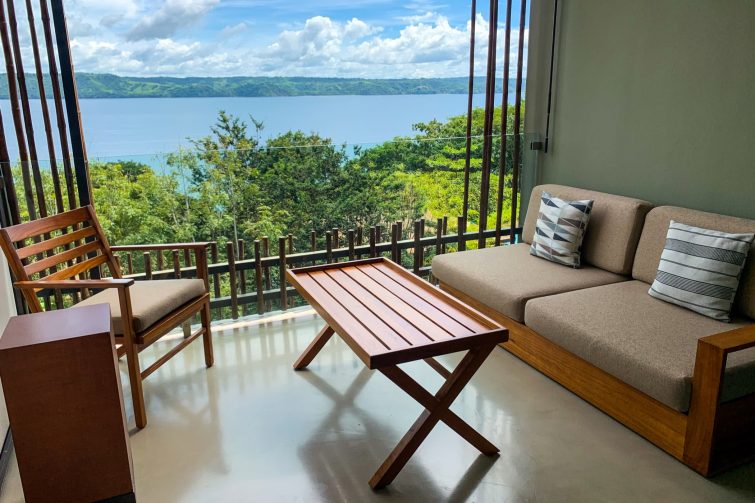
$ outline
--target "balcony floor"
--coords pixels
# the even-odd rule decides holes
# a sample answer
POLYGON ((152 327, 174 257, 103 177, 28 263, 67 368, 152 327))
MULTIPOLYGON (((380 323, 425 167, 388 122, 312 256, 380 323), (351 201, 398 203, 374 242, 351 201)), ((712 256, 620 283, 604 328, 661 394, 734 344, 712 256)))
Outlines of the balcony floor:
MULTIPOLYGON (((138 502, 313 501, 493 501, 497 502, 748 501, 755 499, 755 463, 712 480, 704 479, 629 430, 501 349, 494 351, 452 408, 501 448, 500 458, 486 458, 444 425, 438 426, 388 489, 373 494, 366 482, 419 414, 420 407, 379 373, 368 372, 341 340, 334 337, 306 372, 293 372, 291 364, 324 323, 309 309, 221 324, 215 328, 215 367, 204 370, 201 343, 194 344, 144 382, 149 424, 145 430, 131 432, 138 502)), ((23 501, 17 468, 14 462, 0 496, 0 503, 23 501)), ((442 379, 424 363, 405 366, 421 383, 436 389, 442 379)), ((129 396, 125 389, 128 421, 134 425, 129 396)), ((458 362, 460 354, 440 358, 448 365, 458 362)), ((143 353, 149 361, 156 353, 151 349, 143 353)), ((164 351, 167 342, 160 342, 155 350, 164 351)))

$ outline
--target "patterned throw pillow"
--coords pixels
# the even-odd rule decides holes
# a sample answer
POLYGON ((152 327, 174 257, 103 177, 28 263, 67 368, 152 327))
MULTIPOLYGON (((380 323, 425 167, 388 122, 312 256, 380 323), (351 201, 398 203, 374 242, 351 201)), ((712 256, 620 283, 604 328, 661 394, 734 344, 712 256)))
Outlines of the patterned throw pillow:
POLYGON ((567 201, 553 196, 544 191, 541 196, 541 203, 534 236, 530 250, 531 254, 553 262, 577 268, 581 266, 581 259, 580 252, 583 239, 591 213, 594 201, 588 200, 567 201))
POLYGON ((731 310, 748 253, 755 234, 732 234, 685 225, 672 220, 669 227, 656 278, 649 291, 651 296, 686 308, 717 320, 729 322, 731 310))

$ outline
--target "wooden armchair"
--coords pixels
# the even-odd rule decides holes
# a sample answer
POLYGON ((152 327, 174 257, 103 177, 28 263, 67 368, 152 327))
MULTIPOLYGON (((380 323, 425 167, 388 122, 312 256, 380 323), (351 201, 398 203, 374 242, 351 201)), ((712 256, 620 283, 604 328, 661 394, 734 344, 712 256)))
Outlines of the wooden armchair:
POLYGON ((102 290, 80 302, 77 306, 104 303, 110 304, 115 341, 121 345, 118 349, 118 357, 126 356, 137 428, 144 428, 147 423, 142 385, 142 381, 199 336, 203 337, 206 367, 214 365, 211 335, 206 243, 197 243, 110 247, 92 207, 88 206, 57 215, 18 225, 0 229, 0 244, 8 260, 17 287, 21 290, 28 305, 33 312, 43 311, 37 293, 43 290, 102 290), (132 279, 124 279, 113 252, 129 250, 163 250, 186 249, 194 251, 198 279, 184 279, 136 282, 132 279), (198 313, 201 318, 201 328, 183 340, 146 369, 141 371, 138 353, 198 313), (87 272, 107 266, 112 279, 87 279, 87 272))

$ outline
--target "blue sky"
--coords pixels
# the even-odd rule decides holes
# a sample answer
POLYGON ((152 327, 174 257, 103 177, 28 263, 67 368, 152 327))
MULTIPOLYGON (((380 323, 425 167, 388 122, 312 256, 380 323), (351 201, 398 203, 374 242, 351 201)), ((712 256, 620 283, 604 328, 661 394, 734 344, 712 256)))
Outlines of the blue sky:
MULTIPOLYGON (((70 0, 66 3, 75 62, 78 71, 101 72, 141 76, 207 76, 262 75, 388 78, 393 77, 436 77, 463 76, 467 73, 470 3, 463 0, 293 0, 70 0)), ((487 1, 479 1, 481 11, 478 18, 477 71, 483 74, 487 35, 487 1)), ((514 1, 512 52, 516 51, 519 1, 514 1)), ((502 14, 499 27, 504 27, 502 14)))

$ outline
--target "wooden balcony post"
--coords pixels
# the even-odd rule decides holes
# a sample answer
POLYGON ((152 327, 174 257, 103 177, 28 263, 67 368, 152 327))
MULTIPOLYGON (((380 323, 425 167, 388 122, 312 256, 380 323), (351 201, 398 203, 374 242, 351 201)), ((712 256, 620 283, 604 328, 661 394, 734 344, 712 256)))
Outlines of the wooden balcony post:
POLYGON ((377 256, 376 245, 377 237, 377 228, 378 227, 374 226, 370 228, 369 241, 370 253, 370 257, 374 258, 377 256))
POLYGON ((355 260, 355 232, 353 229, 349 229, 347 234, 348 236, 349 261, 355 260))
POLYGON ((281 310, 286 310, 288 307, 287 290, 286 275, 285 277, 286 267, 286 245, 287 237, 279 237, 279 272, 280 294, 280 298, 281 310))
MULTIPOLYGON (((174 275, 176 279, 181 279, 181 269, 179 255, 179 250, 175 249, 172 252, 173 265, 174 271, 174 275)), ((191 337, 191 324, 190 320, 185 321, 182 326, 184 334, 185 339, 191 337)))
POLYGON ((175 249, 171 251, 173 264, 174 276, 175 279, 181 279, 181 269, 179 257, 179 250, 175 249))
MULTIPOLYGON (((265 290, 271 290, 272 286, 270 268, 263 265, 263 273, 265 281, 265 290)), ((270 256, 269 245, 269 239, 267 236, 263 236, 261 241, 262 249, 262 256, 266 257, 270 256)), ((266 310, 270 310, 272 307, 272 300, 266 302, 266 310)))
POLYGON ((443 245, 442 241, 443 233, 443 219, 437 219, 436 236, 436 249, 435 251, 436 255, 441 255, 443 252, 443 245))
POLYGON ((233 241, 228 241, 226 244, 227 259, 229 268, 230 286, 231 307, 232 313, 232 319, 238 319, 239 315, 238 308, 237 285, 237 279, 235 261, 235 249, 233 241))
POLYGON ((130 275, 134 274, 134 270, 133 257, 131 252, 127 253, 127 260, 128 274, 130 275))
POLYGON ((464 236, 466 224, 463 216, 459 216, 457 219, 458 251, 464 251, 466 248, 466 241, 464 236))
POLYGON ((257 296, 257 314, 261 314, 265 312, 263 283, 261 257, 261 249, 259 240, 255 240, 254 243, 255 276, 255 281, 257 296))
MULTIPOLYGON (((243 270, 239 270, 239 277, 240 293, 245 295, 246 291, 246 272, 243 270)), ((238 260, 245 260, 245 243, 243 239, 238 239, 238 260)))
MULTIPOLYGON (((448 232, 448 223, 449 219, 448 215, 443 217, 443 222, 442 235, 445 236, 448 232)), ((442 249, 441 253, 444 254, 446 253, 446 244, 442 242, 442 249)))
POLYGON ((143 255, 145 275, 146 280, 151 280, 152 278, 152 268, 151 257, 150 252, 144 252, 143 255))
POLYGON ((398 243, 397 245, 399 231, 397 222, 391 225, 391 259, 395 262, 400 263, 399 254, 398 243))
POLYGON ((413 271, 415 275, 419 275, 420 267, 421 267, 420 263, 421 247, 420 241, 421 237, 421 224, 420 220, 415 220, 414 225, 413 240, 414 238, 413 257, 413 271))
POLYGON ((326 231, 326 259, 327 263, 332 263, 333 261, 332 250, 332 232, 330 231, 326 231))
MULTIPOLYGON (((215 298, 220 298, 221 294, 220 285, 220 277, 218 273, 213 273, 213 289, 215 298)), ((217 242, 213 241, 210 246, 212 263, 217 264, 219 259, 218 256, 218 249, 217 242)))
POLYGON ((331 232, 332 232, 333 244, 333 249, 338 249, 340 245, 339 238, 339 229, 336 227, 334 227, 331 232))

